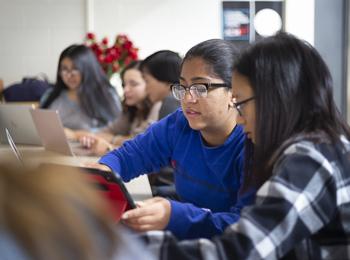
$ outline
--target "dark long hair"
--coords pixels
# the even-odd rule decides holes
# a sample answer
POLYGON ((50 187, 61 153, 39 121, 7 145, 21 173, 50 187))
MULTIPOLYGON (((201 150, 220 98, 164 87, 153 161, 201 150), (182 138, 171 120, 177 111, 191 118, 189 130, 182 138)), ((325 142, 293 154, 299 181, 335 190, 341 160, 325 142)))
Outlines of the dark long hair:
MULTIPOLYGON (((142 102, 141 106, 141 110, 139 107, 135 106, 130 106, 125 103, 125 98, 122 103, 123 107, 123 113, 126 113, 128 117, 129 122, 131 122, 137 117, 141 118, 142 119, 146 119, 148 116, 152 107, 152 103, 147 96, 142 102)), ((120 73, 123 89, 124 87, 124 76, 126 72, 127 71, 131 69, 136 69, 140 71, 141 74, 140 66, 142 61, 134 61, 124 68, 124 70, 120 73)))
POLYGON ((157 52, 156 52, 149 56, 142 62, 140 67, 141 71, 145 72, 145 71, 152 75, 155 78, 160 81, 168 83, 173 83, 178 81, 180 74, 180 67, 182 60, 178 53, 168 50, 162 50, 157 52))
POLYGON ((82 81, 78 91, 78 96, 82 109, 89 117, 97 119, 101 125, 103 125, 114 119, 119 115, 120 109, 120 105, 116 105, 115 99, 111 95, 111 91, 114 91, 106 76, 92 51, 84 45, 71 45, 62 52, 59 58, 56 83, 54 89, 41 106, 43 108, 48 108, 53 101, 59 96, 62 91, 69 88, 63 82, 60 73, 60 67, 61 63, 64 58, 69 58, 73 61, 74 65, 80 72, 82 76, 82 81))
POLYGON ((238 51, 234 45, 231 42, 220 39, 211 39, 200 43, 192 47, 186 54, 183 60, 182 64, 187 60, 197 57, 203 59, 208 65, 209 73, 216 77, 220 78, 227 84, 227 88, 231 90, 231 85, 232 73, 233 65, 238 53, 238 51))
POLYGON ((254 91, 256 112, 255 135, 254 150, 251 143, 246 146, 246 174, 254 179, 255 184, 259 186, 270 177, 274 161, 270 159, 277 157, 273 154, 282 146, 297 137, 303 136, 307 138, 311 136, 321 136, 316 133, 323 133, 330 142, 338 142, 340 134, 350 137, 349 128, 340 114, 333 99, 333 85, 331 76, 327 66, 317 51, 309 44, 291 35, 281 32, 274 36, 266 38, 251 46, 241 54, 235 65, 234 70, 248 78, 254 91))

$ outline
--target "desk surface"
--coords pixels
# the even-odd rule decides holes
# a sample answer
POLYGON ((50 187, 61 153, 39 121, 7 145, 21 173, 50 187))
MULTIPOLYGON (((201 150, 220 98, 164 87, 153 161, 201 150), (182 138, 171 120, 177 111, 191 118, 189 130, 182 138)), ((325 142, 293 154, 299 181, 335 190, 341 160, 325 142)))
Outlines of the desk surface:
MULTIPOLYGON (((100 157, 80 156, 71 156, 61 155, 55 152, 47 151, 42 147, 36 146, 17 146, 19 151, 26 163, 29 163, 35 165, 43 162, 48 163, 53 163, 76 166, 84 166, 84 163, 91 162, 97 162, 100 157)), ((125 183, 128 190, 134 199, 135 200, 143 200, 152 197, 152 193, 148 179, 146 175, 143 175, 139 177, 134 179, 127 183, 125 183)), ((8 145, 0 145, 0 161, 12 160, 12 161, 16 159, 14 154, 8 145)))

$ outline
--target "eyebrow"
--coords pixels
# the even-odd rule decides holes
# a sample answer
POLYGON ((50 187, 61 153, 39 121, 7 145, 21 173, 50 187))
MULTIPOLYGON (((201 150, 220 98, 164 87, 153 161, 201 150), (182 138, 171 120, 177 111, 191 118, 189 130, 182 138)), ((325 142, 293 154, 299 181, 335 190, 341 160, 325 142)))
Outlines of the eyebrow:
MULTIPOLYGON (((190 81, 204 80, 211 80, 209 78, 203 77, 194 77, 190 79, 192 80, 190 81)), ((184 79, 181 75, 180 78, 179 76, 180 80, 186 81, 185 78, 184 79)))

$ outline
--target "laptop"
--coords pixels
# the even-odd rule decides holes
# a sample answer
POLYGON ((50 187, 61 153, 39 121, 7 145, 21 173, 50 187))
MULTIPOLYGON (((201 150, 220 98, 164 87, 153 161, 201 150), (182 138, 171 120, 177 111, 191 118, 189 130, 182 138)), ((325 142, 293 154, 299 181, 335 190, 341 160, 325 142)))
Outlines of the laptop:
POLYGON ((35 125, 33 121, 31 113, 30 112, 35 108, 31 105, 5 104, 0 104, 0 140, 2 144, 7 144, 7 138, 5 129, 8 129, 11 133, 14 142, 18 144, 31 145, 36 145, 41 146, 42 144, 41 140, 39 136, 35 125))
POLYGON ((15 156, 19 163, 23 166, 24 164, 22 157, 15 143, 14 142, 9 130, 6 128, 5 127, 5 131, 8 143, 15 156))
POLYGON ((54 110, 42 109, 34 109, 30 111, 30 112, 38 133, 41 139, 42 143, 46 150, 55 152, 70 156, 79 155, 84 156, 92 155, 92 152, 88 149, 84 148, 79 142, 69 142, 66 137, 62 123, 59 116, 58 111, 54 110))
MULTIPOLYGON (((49 163, 43 163, 38 166, 41 167, 53 167, 61 169, 64 171, 76 169, 83 173, 87 174, 89 181, 109 202, 110 208, 115 220, 118 221, 120 220, 122 214, 127 210, 137 208, 135 203, 118 173, 105 171, 98 169, 83 167, 49 163)), ((9 130, 5 129, 7 140, 9 144, 11 149, 15 155, 19 163, 24 167, 23 159, 16 145, 13 140, 9 130)))

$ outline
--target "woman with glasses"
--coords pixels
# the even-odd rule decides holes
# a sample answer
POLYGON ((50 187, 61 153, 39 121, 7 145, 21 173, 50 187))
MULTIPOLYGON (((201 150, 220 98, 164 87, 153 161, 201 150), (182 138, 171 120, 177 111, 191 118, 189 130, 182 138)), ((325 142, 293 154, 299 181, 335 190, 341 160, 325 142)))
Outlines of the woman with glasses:
POLYGON ((92 51, 87 47, 83 45, 71 45, 62 52, 59 59, 56 84, 54 88, 45 93, 40 103, 40 107, 58 110, 63 124, 66 128, 77 129, 92 130, 106 125, 111 121, 115 119, 119 116, 121 110, 121 106, 119 98, 116 92, 110 84, 106 76, 92 51))
POLYGON ((350 259, 349 245, 350 227, 349 213, 350 209, 350 132, 349 127, 339 112, 333 99, 333 91, 331 75, 324 61, 312 46, 285 33, 280 33, 275 36, 267 38, 247 49, 238 60, 234 68, 232 89, 240 115, 238 121, 243 126, 251 141, 247 147, 246 168, 250 177, 245 180, 247 185, 254 184, 258 189, 255 204, 244 209, 238 222, 228 228, 223 235, 212 240, 186 241, 177 244, 167 236, 153 237, 148 240, 163 244, 153 248, 161 249, 161 259, 206 259, 210 256, 215 259, 350 259))
POLYGON ((126 212, 123 216, 124 223, 135 230, 140 231, 166 229, 170 230, 179 238, 211 237, 222 232, 226 226, 235 222, 239 217, 240 208, 252 200, 253 194, 249 193, 238 201, 238 192, 241 186, 243 169, 242 165, 245 136, 241 127, 236 124, 237 113, 234 107, 231 89, 231 79, 233 62, 236 56, 236 50, 232 44, 223 40, 214 39, 203 42, 190 49, 185 56, 182 64, 179 83, 172 85, 173 94, 181 103, 182 108, 158 122, 151 125, 145 132, 126 142, 119 148, 102 157, 100 163, 109 167, 120 174, 125 182, 144 173, 156 172, 162 167, 171 165, 174 169, 176 191, 179 201, 156 197, 140 203, 137 209, 126 212))

